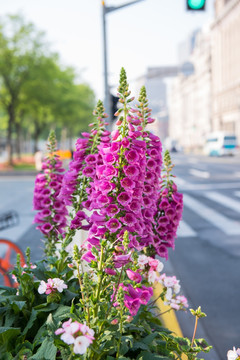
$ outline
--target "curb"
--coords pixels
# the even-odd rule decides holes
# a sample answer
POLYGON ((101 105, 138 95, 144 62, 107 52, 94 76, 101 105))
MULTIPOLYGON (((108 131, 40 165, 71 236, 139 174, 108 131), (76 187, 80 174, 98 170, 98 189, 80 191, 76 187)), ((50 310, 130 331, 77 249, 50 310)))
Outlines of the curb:
POLYGON ((14 176, 18 177, 19 175, 19 177, 24 176, 35 176, 39 173, 36 171, 29 171, 25 170, 27 171, 0 171, 0 177, 14 176))

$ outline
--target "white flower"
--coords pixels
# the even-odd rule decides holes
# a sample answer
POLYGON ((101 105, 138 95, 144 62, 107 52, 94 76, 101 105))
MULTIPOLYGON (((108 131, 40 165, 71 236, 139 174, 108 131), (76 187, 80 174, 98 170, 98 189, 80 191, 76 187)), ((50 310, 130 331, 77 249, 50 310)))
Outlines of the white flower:
POLYGON ((39 288, 38 286, 38 290, 39 294, 44 294, 47 289, 47 284, 42 280, 40 283, 39 288))
POLYGON ((147 264, 148 262, 148 257, 145 255, 140 255, 138 259, 138 264, 141 269, 144 269, 146 263, 147 264))
POLYGON ((87 350, 87 349, 90 344, 89 340, 84 336, 80 336, 76 338, 74 343, 73 352, 76 354, 84 354, 87 350))
POLYGON ((170 288, 168 288, 166 293, 165 298, 169 301, 171 301, 172 297, 172 289, 170 288))
POLYGON ((63 333, 60 338, 61 338, 61 340, 65 342, 65 343, 69 345, 74 343, 75 339, 71 333, 66 331, 66 332, 63 333))
POLYGON ((171 299, 170 305, 173 309, 178 310, 180 309, 180 305, 179 305, 177 300, 173 299, 171 299))
POLYGON ((174 277, 166 277, 164 280, 164 286, 169 287, 173 287, 176 283, 176 278, 174 277))
POLYGON ((228 360, 234 360, 238 359, 238 358, 240 355, 240 350, 238 347, 237 351, 235 347, 233 347, 233 350, 229 350, 227 353, 227 356, 228 360))
POLYGON ((164 264, 163 263, 159 261, 158 265, 157 266, 157 270, 159 273, 163 270, 164 266, 164 264))
POLYGON ((61 292, 68 287, 64 282, 64 281, 58 278, 54 278, 53 281, 53 287, 57 289, 60 293, 61 292))
POLYGON ((156 281, 157 277, 157 275, 155 271, 149 271, 148 276, 148 282, 150 283, 154 283, 156 281))
POLYGON ((177 294, 180 292, 181 287, 178 281, 173 287, 173 289, 176 295, 177 294))

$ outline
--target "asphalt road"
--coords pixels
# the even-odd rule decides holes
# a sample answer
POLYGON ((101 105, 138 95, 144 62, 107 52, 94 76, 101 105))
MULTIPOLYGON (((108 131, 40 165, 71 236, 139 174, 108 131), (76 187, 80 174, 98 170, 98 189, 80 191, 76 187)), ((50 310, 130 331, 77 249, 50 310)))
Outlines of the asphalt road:
MULTIPOLYGON (((188 156, 180 154, 171 154, 175 164, 174 173, 177 177, 178 188, 184 195, 184 207, 183 220, 178 233, 175 251, 170 254, 170 259, 172 270, 181 281, 183 292, 188 299, 191 307, 195 309, 200 305, 208 317, 200 320, 201 325, 197 337, 205 336, 210 344, 214 347, 215 353, 204 355, 204 359, 226 360, 227 351, 234 346, 240 347, 240 229, 240 157, 209 158, 201 156, 188 156)), ((178 318, 184 335, 191 338, 193 330, 193 319, 188 315, 178 313, 178 318)))
MULTIPOLYGON (((212 353, 201 356, 207 360, 225 360, 227 351, 234 346, 240 347, 240 244, 240 157, 216 158, 209 158, 201 156, 189 156, 176 153, 171 155, 175 164, 174 172, 179 189, 184 195, 184 208, 183 219, 178 234, 175 251, 170 253, 170 259, 166 265, 167 271, 177 276, 181 282, 183 293, 188 299, 191 308, 195 309, 200 305, 208 317, 201 319, 197 332, 197 337, 205 337, 214 348, 212 353)), ((19 225, 0 232, 0 236, 16 242, 24 251, 28 245, 32 250, 32 262, 41 259, 43 255, 41 235, 32 224, 34 213, 32 209, 32 201, 34 182, 34 176, 9 177, 0 176, 0 214, 5 211, 14 209, 19 212, 20 221, 19 225)), ((188 313, 177 313, 184 336, 192 337, 194 322, 192 316, 188 313)))

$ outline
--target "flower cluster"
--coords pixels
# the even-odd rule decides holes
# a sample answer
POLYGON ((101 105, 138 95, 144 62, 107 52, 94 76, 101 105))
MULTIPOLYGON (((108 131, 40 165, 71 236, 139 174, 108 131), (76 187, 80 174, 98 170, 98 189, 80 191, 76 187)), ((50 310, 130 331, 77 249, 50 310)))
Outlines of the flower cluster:
POLYGON ((188 308, 188 302, 184 295, 176 295, 180 292, 181 286, 180 288, 179 280, 177 280, 175 276, 169 277, 171 276, 166 276, 165 272, 164 274, 159 275, 158 281, 163 287, 165 294, 165 303, 166 305, 170 305, 173 309, 178 310, 180 310, 188 308))
POLYGON ((96 175, 96 166, 102 164, 101 156, 98 152, 98 148, 99 143, 108 143, 110 140, 109 135, 111 133, 103 128, 106 124, 105 119, 107 116, 104 112, 103 104, 100 100, 94 112, 96 119, 94 123, 90 124, 91 129, 90 134, 86 132, 82 133, 83 138, 79 138, 76 143, 76 149, 73 154, 73 159, 69 165, 69 170, 64 175, 61 190, 58 198, 64 202, 67 205, 73 206, 74 212, 70 228, 71 230, 82 229, 88 230, 88 227, 81 222, 84 220, 88 220, 82 211, 83 207, 83 202, 87 200, 85 191, 81 191, 81 187, 87 187, 90 181, 95 179, 96 175))
POLYGON ((156 251, 159 256, 164 257, 168 260, 168 248, 170 247, 174 249, 175 245, 174 243, 177 236, 177 231, 180 221, 182 217, 183 205, 183 195, 177 191, 177 187, 171 178, 172 177, 171 172, 173 167, 170 156, 167 150, 164 155, 164 166, 163 171, 166 173, 162 177, 161 189, 157 203, 157 211, 155 214, 155 222, 153 223, 154 235, 154 242, 157 246, 154 245, 156 251))
POLYGON ((79 354, 81 355, 86 353, 87 349, 94 339, 94 331, 87 326, 86 323, 82 324, 76 321, 72 322, 72 319, 69 319, 69 320, 63 323, 61 328, 60 328, 55 331, 56 336, 61 334, 61 340, 65 342, 65 343, 69 345, 73 345, 73 351, 75 354, 79 354))
POLYGON ((122 285, 122 287, 124 291, 124 304, 129 311, 132 316, 136 315, 141 305, 146 305, 149 301, 150 299, 153 295, 153 290, 151 287, 147 287, 143 285, 140 287, 135 288, 130 284, 126 286, 122 285))
POLYGON ((157 259, 150 257, 147 256, 143 254, 138 257, 138 265, 141 270, 145 273, 145 277, 146 277, 149 283, 154 284, 154 283, 158 278, 159 274, 163 269, 164 266, 162 262, 161 262, 157 259))
POLYGON ((171 278, 159 274, 163 268, 162 262, 155 257, 159 256, 167 258, 168 248, 173 247, 177 229, 182 213, 182 197, 171 178, 172 165, 169 158, 165 156, 162 163, 162 146, 159 137, 146 130, 146 125, 153 122, 144 86, 141 90, 137 107, 133 109, 130 104, 132 100, 124 69, 122 69, 118 91, 120 107, 117 113, 117 129, 110 133, 104 129, 106 115, 100 101, 95 111, 96 121, 92 126, 90 133, 83 133, 81 139, 77 140, 76 147, 70 166, 69 171, 65 173, 58 199, 71 208, 69 227, 64 239, 64 244, 68 258, 68 265, 77 276, 81 291, 79 323, 69 321, 64 323, 62 328, 57 330, 56 334, 61 334, 61 339, 73 347, 73 352, 77 354, 85 354, 89 337, 84 338, 86 326, 82 328, 81 322, 86 321, 88 326, 94 328, 96 335, 92 347, 97 347, 102 335, 102 325, 98 328, 90 322, 103 314, 110 325, 118 324, 121 330, 125 322, 137 315, 141 306, 147 306, 153 294, 154 287, 158 281, 163 284, 163 294, 172 308, 178 310, 188 306, 186 298, 179 295, 180 286, 175 277, 171 278), (88 231, 85 242, 79 246, 74 246, 72 256, 68 250, 74 245, 70 242, 78 229, 88 231), (162 176, 162 165, 166 174, 162 176))
POLYGON ((54 132, 51 132, 48 140, 49 154, 45 159, 42 166, 43 172, 37 175, 35 183, 33 205, 33 209, 40 211, 35 215, 34 222, 40 224, 37 228, 44 234, 49 243, 50 247, 55 242, 59 234, 63 234, 67 223, 66 216, 68 213, 64 202, 58 198, 62 184, 63 175, 62 173, 66 170, 62 167, 62 163, 61 161, 56 153, 56 140, 54 132))
POLYGON ((68 287, 64 282, 64 281, 58 278, 49 278, 47 281, 47 283, 42 280, 41 281, 39 286, 38 289, 39 294, 44 294, 44 293, 48 295, 57 291, 61 293, 65 289, 68 287))

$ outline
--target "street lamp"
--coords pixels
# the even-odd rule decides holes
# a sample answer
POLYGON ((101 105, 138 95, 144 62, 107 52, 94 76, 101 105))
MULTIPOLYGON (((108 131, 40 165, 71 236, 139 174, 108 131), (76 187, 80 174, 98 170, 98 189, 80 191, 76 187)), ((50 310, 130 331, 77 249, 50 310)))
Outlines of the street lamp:
POLYGON ((108 71, 107 52, 107 48, 106 27, 106 14, 120 9, 124 7, 129 6, 144 0, 137 0, 130 2, 117 6, 109 6, 109 7, 105 5, 105 1, 102 1, 102 9, 103 29, 103 45, 104 65, 104 91, 105 95, 104 104, 106 113, 110 116, 110 94, 108 80, 108 71))

